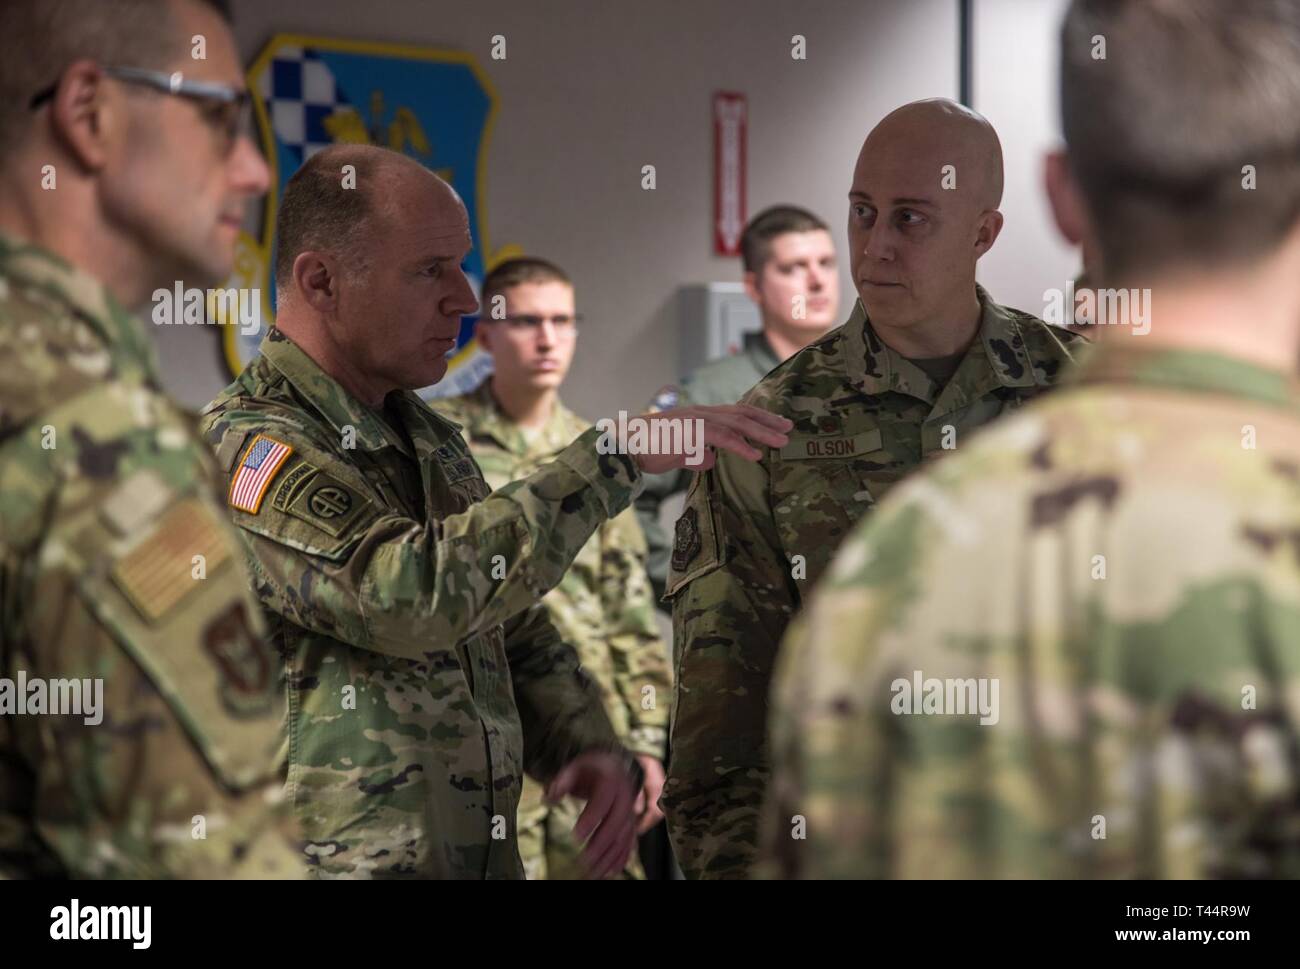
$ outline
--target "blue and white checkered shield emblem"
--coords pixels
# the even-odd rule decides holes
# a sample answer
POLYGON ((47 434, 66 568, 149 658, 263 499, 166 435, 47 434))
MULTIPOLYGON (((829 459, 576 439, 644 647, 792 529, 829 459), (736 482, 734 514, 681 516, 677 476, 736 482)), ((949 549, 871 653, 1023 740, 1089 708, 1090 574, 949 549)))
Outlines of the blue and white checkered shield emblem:
MULTIPOLYGON (((474 247, 463 266, 477 292, 487 264, 517 253, 513 246, 489 252, 486 226, 484 174, 487 144, 497 97, 473 56, 468 53, 385 44, 278 34, 249 67, 247 82, 253 92, 262 146, 273 173, 260 240, 242 233, 231 286, 262 291, 260 330, 248 334, 233 326, 224 327, 226 356, 233 373, 239 373, 256 352, 274 307, 274 228, 278 202, 290 177, 306 159, 330 144, 342 142, 375 144, 398 150, 421 162, 449 182, 466 204, 474 247)), ((460 334, 445 380, 421 392, 427 397, 460 393, 476 385, 490 368, 490 359, 475 350, 472 338, 474 317, 463 318, 460 334)))

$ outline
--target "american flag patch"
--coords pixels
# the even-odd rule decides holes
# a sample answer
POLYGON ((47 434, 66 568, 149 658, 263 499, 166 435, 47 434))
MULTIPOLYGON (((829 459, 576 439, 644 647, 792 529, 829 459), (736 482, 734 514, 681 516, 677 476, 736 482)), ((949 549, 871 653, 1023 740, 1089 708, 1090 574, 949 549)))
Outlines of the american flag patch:
POLYGON ((266 490, 278 470, 294 450, 291 446, 259 434, 247 448, 232 480, 229 495, 229 503, 232 507, 253 514, 257 513, 266 490))
POLYGON ((112 578, 149 623, 157 622, 188 594, 200 585, 192 573, 194 556, 201 555, 205 560, 206 571, 213 572, 230 557, 229 549, 222 539, 213 515, 194 499, 184 499, 164 514, 151 534, 112 567, 112 578))

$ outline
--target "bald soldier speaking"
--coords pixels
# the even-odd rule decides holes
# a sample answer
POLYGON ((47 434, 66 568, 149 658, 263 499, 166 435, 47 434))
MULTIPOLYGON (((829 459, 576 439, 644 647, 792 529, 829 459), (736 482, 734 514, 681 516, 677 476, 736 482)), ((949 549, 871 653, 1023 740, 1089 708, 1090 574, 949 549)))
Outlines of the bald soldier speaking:
MULTIPOLYGON (((600 878, 620 871, 634 845, 639 766, 617 740, 594 684, 539 605, 601 523, 629 507, 644 471, 657 472, 688 464, 688 455, 602 453, 593 428, 532 475, 491 494, 454 423, 439 417, 412 391, 441 379, 463 315, 475 313, 478 304, 460 266, 472 245, 465 208, 448 184, 396 151, 341 144, 316 153, 290 180, 277 217, 277 323, 248 367, 204 412, 203 428, 229 481, 228 511, 250 542, 258 594, 285 662, 288 690, 288 791, 307 835, 306 860, 323 877, 522 878, 515 817, 524 770, 547 785, 552 796, 573 795, 588 802, 575 828, 588 874, 600 878), (356 188, 344 188, 344 166, 354 166, 356 188)), ((760 454, 747 440, 779 446, 790 422, 750 407, 684 408, 657 416, 701 421, 704 467, 712 466, 714 446, 754 460, 760 454)))
POLYGON ((1083 338, 996 303, 975 281, 976 263, 994 244, 1001 230, 1002 156, 997 134, 983 117, 951 101, 938 99, 907 104, 885 117, 867 137, 855 166, 849 197, 848 239, 852 273, 860 298, 848 322, 776 367, 741 400, 795 421, 788 445, 768 448, 757 464, 721 459, 710 472, 696 476, 675 532, 668 587, 673 606, 677 682, 667 781, 662 801, 677 859, 687 877, 746 877, 755 857, 758 812, 770 770, 765 734, 769 685, 777 646, 787 625, 848 531, 899 479, 924 462, 964 444, 971 432, 1050 387, 1083 338))

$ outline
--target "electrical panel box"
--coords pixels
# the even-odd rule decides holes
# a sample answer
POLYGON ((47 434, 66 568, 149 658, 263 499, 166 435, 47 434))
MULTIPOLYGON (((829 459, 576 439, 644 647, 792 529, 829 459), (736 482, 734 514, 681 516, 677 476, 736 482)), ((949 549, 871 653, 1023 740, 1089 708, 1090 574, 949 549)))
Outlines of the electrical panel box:
POLYGON ((680 322, 680 354, 679 371, 684 377, 705 362, 739 352, 746 334, 761 332, 762 326, 758 308, 746 294, 742 283, 720 282, 682 286, 679 292, 680 322))

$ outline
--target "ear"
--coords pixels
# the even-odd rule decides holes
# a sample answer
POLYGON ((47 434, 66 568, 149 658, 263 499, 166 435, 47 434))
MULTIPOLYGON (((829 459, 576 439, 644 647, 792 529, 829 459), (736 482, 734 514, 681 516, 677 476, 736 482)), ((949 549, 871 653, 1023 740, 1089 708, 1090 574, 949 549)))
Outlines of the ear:
POLYGON ((759 278, 757 273, 750 271, 746 271, 743 276, 743 284, 746 295, 756 304, 761 303, 761 297, 758 284, 759 278))
POLYGON ((60 78, 50 109, 50 120, 52 135, 86 171, 95 172, 101 170, 108 160, 111 137, 125 127, 124 103, 121 97, 112 97, 103 72, 92 60, 79 60, 66 68, 60 78))
POLYGON ((1003 214, 996 210, 988 210, 981 215, 975 245, 977 259, 990 250, 1000 234, 1004 221, 1003 214))
POLYGON ((338 307, 340 278, 337 264, 330 254, 309 250, 301 253, 295 258, 292 269, 292 278, 297 296, 319 313, 328 314, 334 312, 338 307))
POLYGON ((1065 150, 1056 150, 1047 155, 1044 162, 1044 173, 1045 187, 1054 220, 1059 230, 1069 243, 1079 245, 1090 239, 1092 234, 1084 202, 1065 150))

